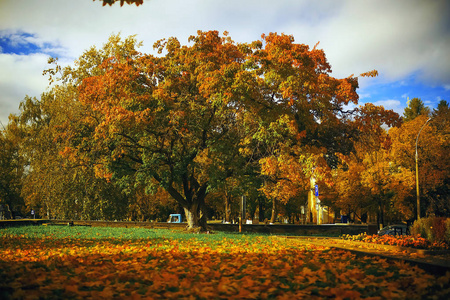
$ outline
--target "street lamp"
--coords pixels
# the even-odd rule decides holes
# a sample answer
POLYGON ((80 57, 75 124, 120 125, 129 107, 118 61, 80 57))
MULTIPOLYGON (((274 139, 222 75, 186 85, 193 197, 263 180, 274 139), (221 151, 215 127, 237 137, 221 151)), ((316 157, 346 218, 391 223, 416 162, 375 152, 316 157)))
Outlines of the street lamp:
POLYGON ((421 128, 419 131, 419 132, 416 139, 415 158, 416 168, 416 183, 417 203, 417 218, 419 221, 420 217, 420 201, 419 184, 419 180, 418 161, 418 144, 419 136, 421 132, 423 129, 432 118, 429 118, 421 128))

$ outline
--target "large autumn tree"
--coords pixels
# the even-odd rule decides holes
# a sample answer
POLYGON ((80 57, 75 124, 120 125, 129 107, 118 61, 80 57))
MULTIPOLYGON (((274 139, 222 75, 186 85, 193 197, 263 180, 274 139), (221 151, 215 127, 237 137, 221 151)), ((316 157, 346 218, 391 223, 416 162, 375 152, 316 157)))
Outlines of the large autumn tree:
MULTIPOLYGON (((79 88, 79 101, 94 112, 95 117, 86 118, 86 122, 95 127, 92 139, 68 148, 66 154, 76 159, 82 157, 96 160, 96 175, 122 182, 123 186, 137 184, 146 186, 149 192, 160 185, 184 208, 190 228, 205 225, 205 199, 207 194, 229 177, 248 171, 246 167, 251 161, 263 164, 262 169, 268 169, 264 164, 273 160, 260 160, 269 155, 285 155, 282 170, 287 170, 291 161, 297 159, 302 147, 329 148, 332 155, 340 146, 339 140, 345 140, 345 113, 343 106, 350 102, 357 103, 357 78, 336 79, 329 75, 331 70, 322 51, 294 42, 292 36, 272 34, 250 44, 236 44, 227 36, 220 37, 217 31, 200 32, 190 38, 191 45, 183 47, 175 37, 154 44, 160 55, 116 53, 95 66, 96 74, 83 78, 79 88), (290 152, 283 144, 297 146, 290 152)), ((288 181, 296 181, 299 177, 293 174, 288 181)), ((249 170, 255 171, 254 164, 249 170)))
POLYGON ((199 32, 198 36, 191 37, 192 46, 183 46, 174 38, 158 42, 155 46, 159 52, 166 54, 159 57, 141 54, 125 57, 118 53, 101 62, 98 75, 85 78, 79 88, 80 101, 99 115, 99 119, 92 118, 85 121, 95 125, 95 131, 88 149, 79 143, 66 152, 74 157, 86 157, 85 152, 89 152, 90 158, 95 158, 97 175, 120 182, 124 185, 144 185, 149 192, 161 186, 184 208, 189 227, 205 226, 205 198, 210 189, 233 173, 239 159, 238 150, 240 134, 237 125, 244 106, 239 100, 242 92, 232 86, 240 81, 239 74, 246 71, 241 67, 244 60, 244 52, 227 37, 219 37, 218 32, 199 32))

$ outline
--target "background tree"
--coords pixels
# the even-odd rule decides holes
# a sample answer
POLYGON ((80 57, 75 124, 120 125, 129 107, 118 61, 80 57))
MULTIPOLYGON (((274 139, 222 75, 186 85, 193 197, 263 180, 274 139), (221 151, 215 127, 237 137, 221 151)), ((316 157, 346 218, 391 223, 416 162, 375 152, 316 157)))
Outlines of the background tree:
POLYGON ((212 207, 217 217, 222 218, 225 222, 230 223, 234 221, 237 221, 240 215, 240 200, 242 196, 246 196, 247 210, 249 217, 253 217, 257 211, 260 222, 264 220, 265 204, 265 199, 258 190, 261 185, 260 179, 255 173, 250 175, 243 174, 241 172, 240 176, 233 175, 225 180, 209 193, 208 198, 209 207, 212 207))
POLYGON ((148 221, 166 222, 171 213, 182 213, 182 210, 176 202, 163 188, 159 188, 156 192, 150 195, 146 193, 144 186, 139 188, 136 188, 132 194, 128 194, 127 197, 129 199, 128 208, 128 213, 127 217, 129 220, 148 221))
POLYGON ((445 114, 449 113, 450 108, 449 107, 449 103, 445 100, 441 100, 438 104, 436 109, 433 110, 433 116, 439 115, 441 114, 445 114))
POLYGON ((94 151, 88 152, 91 156, 85 155, 74 164, 71 156, 70 147, 74 145, 83 148, 88 148, 95 127, 94 125, 99 116, 82 105, 78 100, 78 92, 77 87, 83 78, 98 74, 100 70, 96 66, 113 53, 120 53, 124 56, 133 57, 129 45, 136 43, 132 36, 123 42, 120 47, 112 48, 113 44, 121 39, 117 36, 111 36, 109 45, 105 47, 103 54, 94 47, 88 50, 85 55, 76 62, 75 67, 60 68, 56 59, 50 59, 48 63, 54 63, 55 67, 43 72, 49 75, 50 83, 56 83, 49 92, 43 93, 40 100, 27 97, 21 104, 21 114, 13 117, 12 121, 20 130, 23 137, 22 150, 28 164, 28 172, 25 178, 22 193, 26 200, 28 206, 33 207, 43 216, 55 218, 98 219, 121 219, 127 216, 127 199, 116 184, 95 176, 94 151))
POLYGON ((406 122, 411 121, 420 115, 430 116, 430 109, 424 105, 420 98, 413 98, 413 99, 407 101, 408 106, 404 109, 403 117, 403 121, 406 122))
MULTIPOLYGON (((421 201, 421 211, 425 211, 428 214, 435 214, 441 216, 448 216, 450 212, 449 189, 449 180, 450 176, 449 171, 450 160, 449 155, 449 138, 450 133, 449 122, 449 115, 445 112, 445 108, 441 109, 422 131, 418 142, 419 164, 419 178, 421 201)), ((415 170, 415 151, 416 139, 419 131, 428 119, 427 115, 421 115, 410 121, 404 122, 400 128, 392 128, 389 132, 392 139, 393 154, 396 160, 401 166, 414 172, 415 170)), ((415 203, 415 199, 411 199, 411 203, 415 203)))
POLYGON ((20 217, 26 214, 23 199, 20 194, 22 185, 22 178, 25 170, 24 167, 25 166, 23 157, 20 150, 21 148, 21 137, 17 129, 13 124, 9 124, 5 127, 0 124, 2 127, 0 130, 0 203, 5 211, 4 215, 8 218, 14 218, 16 213, 20 217))
POLYGON ((27 172, 23 183, 22 194, 29 209, 33 208, 37 214, 43 217, 66 219, 122 219, 126 214, 125 200, 118 189, 105 181, 94 176, 93 168, 77 165, 71 165, 67 159, 62 155, 66 145, 66 141, 62 136, 68 134, 67 128, 64 124, 71 123, 74 127, 79 121, 78 111, 75 106, 77 102, 69 101, 69 89, 56 86, 49 92, 42 95, 41 100, 26 98, 21 105, 21 114, 12 118, 13 122, 20 130, 23 139, 21 151, 27 161, 27 172))
POLYGON ((391 155, 391 140, 383 126, 400 126, 400 117, 392 111, 387 111, 382 107, 367 104, 358 109, 358 113, 355 117, 353 124, 359 133, 354 140, 354 150, 348 155, 340 155, 341 163, 334 173, 332 186, 336 195, 337 200, 334 204, 338 209, 342 210, 347 214, 353 213, 360 219, 369 213, 376 212, 378 224, 385 224, 385 221, 412 215, 412 208, 404 202, 411 193, 414 180, 413 174, 409 170, 400 168, 391 155))
POLYGON ((434 109, 431 116, 433 120, 432 124, 435 126, 438 131, 443 133, 444 135, 448 133, 445 128, 449 125, 448 124, 450 117, 450 110, 449 103, 445 100, 441 100, 438 104, 437 109, 434 109))

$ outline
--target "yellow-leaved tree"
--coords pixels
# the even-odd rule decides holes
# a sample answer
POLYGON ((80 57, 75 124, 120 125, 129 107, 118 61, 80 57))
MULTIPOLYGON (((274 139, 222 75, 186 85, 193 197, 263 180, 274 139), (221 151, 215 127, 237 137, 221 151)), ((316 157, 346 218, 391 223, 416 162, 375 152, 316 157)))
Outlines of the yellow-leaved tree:
POLYGON ((404 220, 413 218, 413 208, 408 200, 412 194, 414 182, 414 177, 412 172, 406 168, 402 167, 393 155, 391 138, 385 128, 390 125, 394 128, 400 125, 400 117, 392 111, 387 111, 383 107, 367 104, 359 109, 359 114, 353 122, 359 133, 355 138, 354 149, 349 155, 340 156, 341 162, 333 177, 332 191, 336 198, 335 204, 338 209, 343 210, 345 214, 354 214, 356 218, 366 222, 368 215, 375 213, 378 224, 384 224, 391 220, 404 220))
MULTIPOLYGON (((428 123, 429 115, 419 115, 408 122, 404 122, 400 128, 393 128, 388 132, 392 138, 393 157, 402 167, 415 173, 416 169, 415 165, 416 161, 416 146, 417 144, 419 190, 422 216, 427 215, 450 216, 450 156, 448 155, 450 147, 450 116, 447 101, 442 101, 438 109, 433 112, 428 123)), ((414 192, 410 201, 416 208, 416 196, 417 192, 414 185, 414 192)))

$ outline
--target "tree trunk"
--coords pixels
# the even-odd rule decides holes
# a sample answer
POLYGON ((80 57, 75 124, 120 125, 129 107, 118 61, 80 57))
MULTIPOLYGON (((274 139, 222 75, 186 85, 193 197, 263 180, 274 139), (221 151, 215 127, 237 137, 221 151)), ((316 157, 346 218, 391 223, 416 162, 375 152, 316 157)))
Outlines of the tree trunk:
POLYGON ((225 222, 230 223, 231 221, 231 194, 226 191, 225 194, 225 222))
POLYGON ((183 207, 185 213, 187 224, 187 229, 191 231, 206 231, 207 229, 207 222, 205 206, 202 202, 205 199, 195 199, 194 203, 190 205, 192 206, 187 207, 183 207))
POLYGON ((270 223, 275 223, 277 215, 276 204, 276 199, 273 199, 272 202, 273 203, 272 208, 272 214, 271 216, 270 223))
POLYGON ((384 213, 384 209, 383 205, 381 201, 379 201, 379 205, 378 220, 378 227, 380 228, 385 226, 384 213))
POLYGON ((264 198, 260 197, 258 197, 259 211, 259 220, 260 222, 264 222, 265 217, 264 198))
POLYGON ((193 229, 199 228, 199 222, 198 211, 197 206, 194 206, 194 205, 189 208, 184 207, 185 217, 186 215, 186 221, 188 224, 187 228, 190 229, 195 230, 193 229))
MULTIPOLYGON (((207 220, 206 211, 205 199, 207 195, 207 182, 201 185, 192 177, 189 179, 185 176, 182 183, 184 195, 181 193, 171 185, 164 187, 165 189, 181 207, 183 207, 185 213, 187 224, 188 224, 187 229, 191 231, 206 231, 207 220)), ((161 183, 160 177, 154 175, 154 178, 161 183)))

